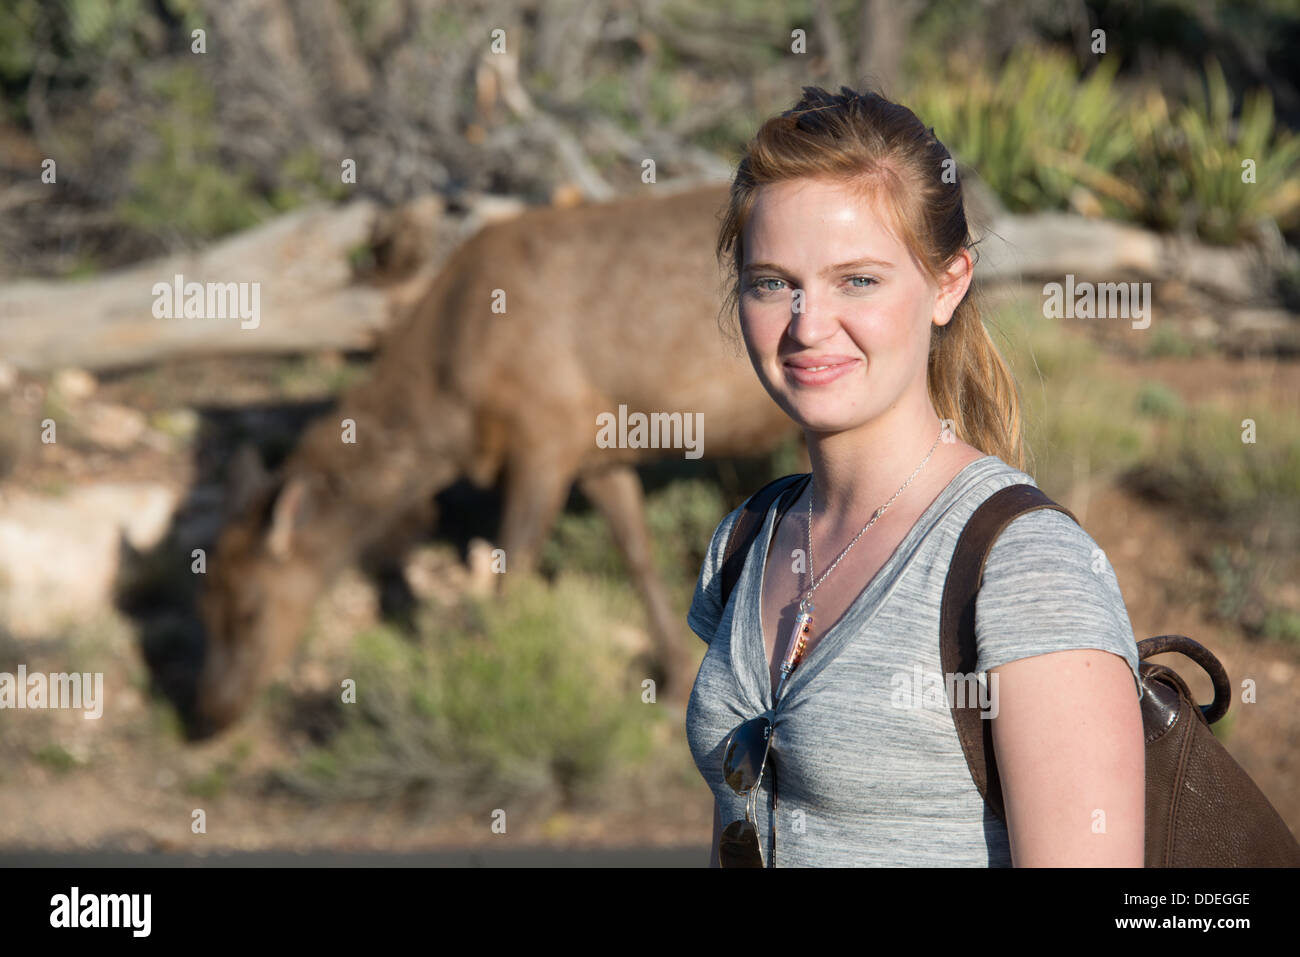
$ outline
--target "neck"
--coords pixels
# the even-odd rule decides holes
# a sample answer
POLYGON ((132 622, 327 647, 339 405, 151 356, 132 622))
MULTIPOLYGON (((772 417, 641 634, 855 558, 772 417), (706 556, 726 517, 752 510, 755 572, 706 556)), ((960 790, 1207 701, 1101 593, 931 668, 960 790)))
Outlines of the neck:
POLYGON ((941 466, 955 449, 953 444, 938 441, 941 423, 927 399, 923 408, 902 415, 903 407, 896 408, 890 418, 879 418, 852 430, 833 433, 807 433, 808 450, 813 472, 814 511, 836 527, 863 524, 877 507, 884 506, 930 454, 929 460, 897 499, 891 509, 917 493, 932 475, 945 470, 941 466))
POLYGON ((303 537, 310 539, 310 552, 321 564, 335 567, 345 563, 379 537, 387 535, 395 523, 454 480, 462 468, 468 444, 470 419, 461 405, 443 396, 411 397, 390 386, 401 400, 384 404, 384 390, 367 386, 354 389, 335 410, 310 425, 284 467, 284 476, 308 478, 303 537), (345 443, 341 422, 351 418, 356 428, 345 443))

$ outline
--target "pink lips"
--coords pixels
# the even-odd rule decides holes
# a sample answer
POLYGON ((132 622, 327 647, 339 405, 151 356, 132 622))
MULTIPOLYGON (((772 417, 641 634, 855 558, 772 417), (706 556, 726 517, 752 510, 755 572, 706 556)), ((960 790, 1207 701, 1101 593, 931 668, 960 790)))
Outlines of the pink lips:
POLYGON ((798 357, 787 360, 783 363, 788 378, 800 385, 810 386, 823 385, 838 379, 855 368, 860 360, 848 356, 826 355, 827 356, 798 357))

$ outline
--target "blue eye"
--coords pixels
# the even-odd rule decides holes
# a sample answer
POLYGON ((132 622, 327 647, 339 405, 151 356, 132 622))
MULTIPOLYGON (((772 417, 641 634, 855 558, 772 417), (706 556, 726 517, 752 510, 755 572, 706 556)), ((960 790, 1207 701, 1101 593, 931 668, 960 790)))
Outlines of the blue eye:
MULTIPOLYGON (((780 283, 784 284, 784 280, 773 277, 763 277, 750 282, 750 288, 758 293, 780 291, 763 285, 766 283, 780 283)), ((852 276, 849 281, 854 282, 861 280, 866 284, 856 284, 851 288, 862 289, 868 289, 879 283, 876 278, 865 276, 852 276)))
MULTIPOLYGON (((749 289, 758 295, 782 291, 782 290, 763 285, 767 283, 776 283, 785 284, 784 280, 774 277, 763 277, 752 281, 749 285, 749 289)), ((869 289, 879 284, 879 280, 866 276, 849 277, 852 284, 850 288, 862 290, 869 289), (860 284, 856 282, 860 280, 864 282, 860 284)))

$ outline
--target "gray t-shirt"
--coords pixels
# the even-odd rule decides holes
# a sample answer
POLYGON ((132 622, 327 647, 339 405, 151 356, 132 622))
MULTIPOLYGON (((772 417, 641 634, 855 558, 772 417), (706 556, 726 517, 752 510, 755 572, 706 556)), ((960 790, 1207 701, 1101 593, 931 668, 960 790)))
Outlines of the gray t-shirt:
MULTIPOLYGON (((722 780, 723 751, 732 731, 744 721, 766 712, 773 721, 778 807, 773 815, 770 764, 757 799, 760 845, 768 862, 775 825, 775 866, 1012 866, 1006 827, 986 806, 970 776, 945 696, 913 692, 940 682, 939 620, 942 590, 958 537, 975 508, 1000 488, 1034 479, 992 455, 968 464, 935 499, 841 619, 819 639, 790 678, 775 709, 759 619, 761 576, 774 528, 776 505, 771 506, 725 609, 720 604, 720 570, 727 537, 743 506, 726 515, 713 534, 688 617, 689 626, 709 645, 689 700, 685 728, 695 762, 719 804, 723 826, 745 817, 745 801, 722 780)), ((1043 508, 1017 517, 1001 532, 988 557, 976 605, 977 671, 982 673, 1013 660, 1066 649, 1093 648, 1115 653, 1130 663, 1139 697, 1137 644, 1114 571, 1092 538, 1065 514, 1043 508)))

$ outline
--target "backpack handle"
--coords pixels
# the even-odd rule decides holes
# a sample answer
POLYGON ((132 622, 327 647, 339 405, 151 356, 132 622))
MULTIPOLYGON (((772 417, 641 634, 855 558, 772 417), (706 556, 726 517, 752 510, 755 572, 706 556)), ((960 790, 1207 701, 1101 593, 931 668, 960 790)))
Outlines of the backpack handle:
POLYGON ((1194 640, 1184 635, 1168 634, 1148 638, 1138 642, 1139 660, 1163 653, 1179 653, 1191 659, 1205 671, 1212 681, 1214 693, 1211 705, 1198 705, 1208 725, 1212 725, 1226 714, 1231 704, 1232 688, 1226 670, 1212 652, 1194 640))

